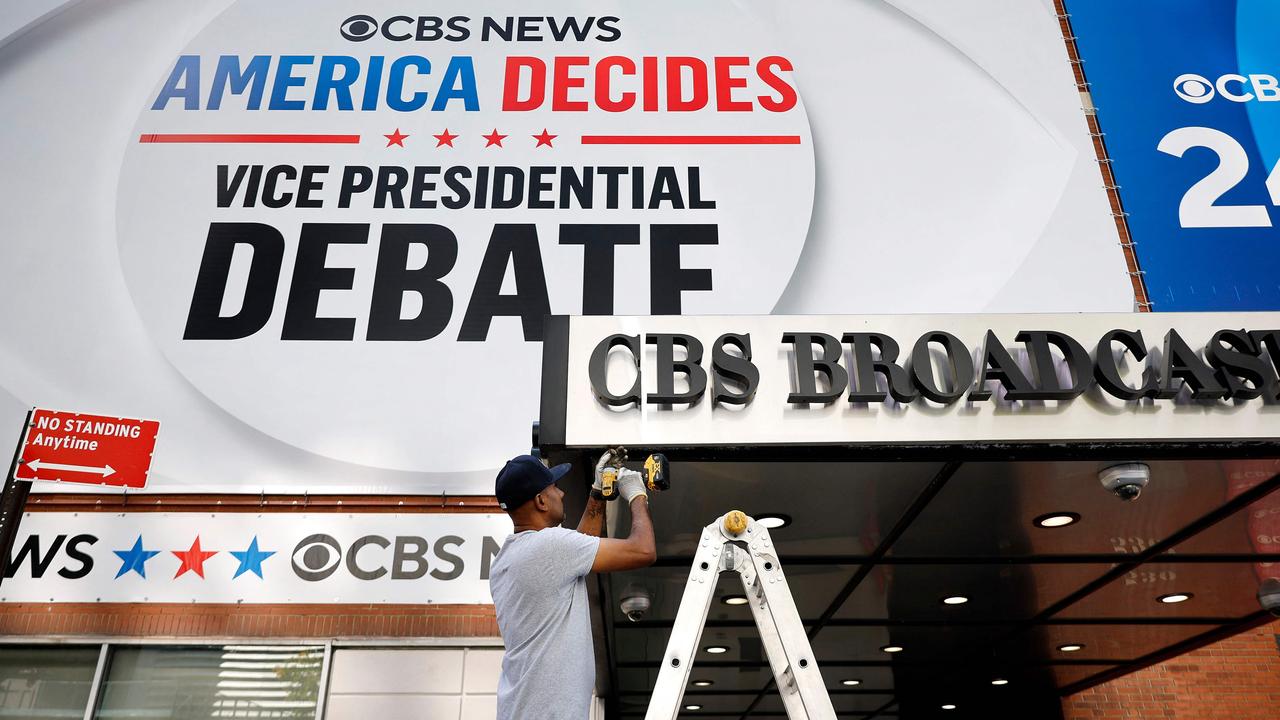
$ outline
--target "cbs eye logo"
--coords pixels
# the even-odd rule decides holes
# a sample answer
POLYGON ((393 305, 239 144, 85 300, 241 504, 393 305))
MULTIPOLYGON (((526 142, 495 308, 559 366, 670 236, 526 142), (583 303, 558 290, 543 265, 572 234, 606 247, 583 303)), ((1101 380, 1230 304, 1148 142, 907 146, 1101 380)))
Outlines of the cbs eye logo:
POLYGON ((373 17, 366 15, 355 15, 345 20, 340 26, 340 33, 346 40, 358 42, 366 40, 373 36, 378 30, 378 23, 373 17))
POLYGON ((1208 103, 1215 95, 1213 83, 1205 77, 1195 74, 1183 74, 1174 79, 1173 88, 1178 97, 1185 101, 1196 104, 1208 103))
POLYGON ((318 533, 307 537, 298 543, 291 559, 294 572, 302 579, 309 581, 318 581, 326 579, 335 572, 342 557, 342 550, 337 540, 328 534, 318 533))

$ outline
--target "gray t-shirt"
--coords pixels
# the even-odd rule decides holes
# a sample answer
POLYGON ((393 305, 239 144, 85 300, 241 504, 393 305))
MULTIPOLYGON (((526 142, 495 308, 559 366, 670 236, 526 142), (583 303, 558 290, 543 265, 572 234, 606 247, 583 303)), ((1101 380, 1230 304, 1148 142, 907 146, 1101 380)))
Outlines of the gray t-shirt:
POLYGON ((490 586, 505 650, 497 696, 497 720, 587 720, 595 678, 595 665, 585 578, 592 566, 600 543, 598 538, 555 526, 538 531, 524 531, 507 537, 491 568, 490 586))

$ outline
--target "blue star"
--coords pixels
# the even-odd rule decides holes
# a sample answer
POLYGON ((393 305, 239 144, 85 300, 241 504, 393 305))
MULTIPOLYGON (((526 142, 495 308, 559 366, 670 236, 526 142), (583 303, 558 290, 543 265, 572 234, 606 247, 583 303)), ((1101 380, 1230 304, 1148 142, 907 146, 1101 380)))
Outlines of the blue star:
POLYGON ((149 551, 143 549, 141 535, 139 535, 131 549, 123 551, 119 550, 112 551, 122 560, 122 565, 114 578, 118 579, 130 571, 136 571, 141 577, 145 578, 145 562, 154 556, 160 553, 160 551, 149 551))
POLYGON ((275 551, 260 551, 258 547, 258 540, 256 534, 247 549, 243 551, 230 551, 230 554, 241 562, 234 576, 233 580, 249 570, 254 573, 263 579, 262 562, 266 559, 275 554, 275 551))

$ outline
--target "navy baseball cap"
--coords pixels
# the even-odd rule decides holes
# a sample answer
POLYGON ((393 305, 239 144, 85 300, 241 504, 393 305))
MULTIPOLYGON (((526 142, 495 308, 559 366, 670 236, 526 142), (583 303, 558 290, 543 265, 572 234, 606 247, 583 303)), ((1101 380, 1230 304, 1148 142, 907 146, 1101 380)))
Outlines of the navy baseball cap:
POLYGON ((571 464, 567 463, 548 468, 538 459, 530 455, 522 455, 509 460, 495 478, 495 492, 499 505, 503 510, 510 511, 518 508, 549 486, 553 484, 569 472, 571 464))

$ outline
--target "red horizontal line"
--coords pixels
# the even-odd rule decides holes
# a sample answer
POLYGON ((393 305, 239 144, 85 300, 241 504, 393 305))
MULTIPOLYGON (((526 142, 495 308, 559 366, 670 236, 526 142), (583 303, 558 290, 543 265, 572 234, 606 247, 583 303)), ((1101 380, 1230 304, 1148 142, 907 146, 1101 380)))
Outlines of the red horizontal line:
POLYGON ((275 143, 346 144, 356 144, 360 142, 360 135, 316 134, 142 134, 139 139, 139 143, 275 143))
POLYGON ((585 145, 797 145, 802 142, 799 135, 582 135, 581 142, 585 145))

